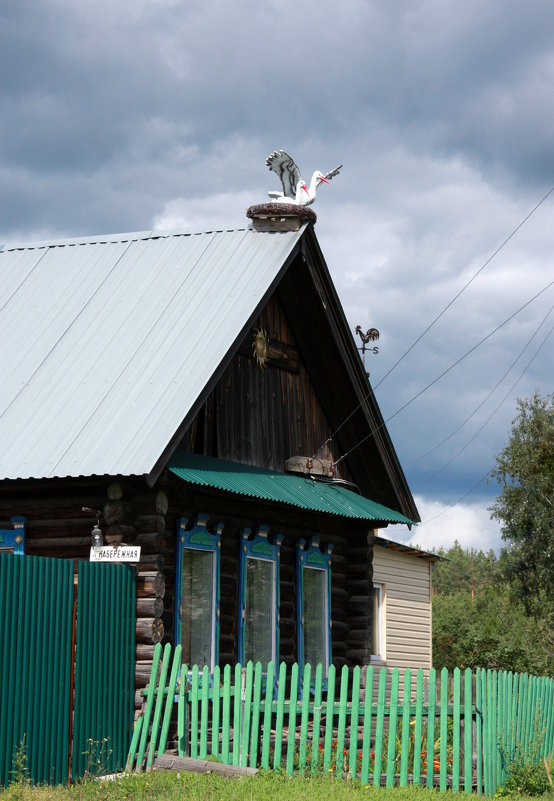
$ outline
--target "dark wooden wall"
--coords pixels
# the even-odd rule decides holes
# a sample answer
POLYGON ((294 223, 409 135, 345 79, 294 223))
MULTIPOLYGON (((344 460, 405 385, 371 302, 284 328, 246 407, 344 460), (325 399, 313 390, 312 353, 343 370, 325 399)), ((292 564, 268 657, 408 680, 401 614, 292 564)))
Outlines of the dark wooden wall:
POLYGON ((254 499, 195 488, 165 473, 158 486, 150 490, 142 479, 53 480, 49 481, 11 482, 0 490, 0 527, 10 527, 11 515, 24 515, 27 519, 25 554, 80 560, 89 558, 94 516, 81 510, 84 505, 102 510, 101 526, 106 541, 132 543, 142 546, 141 559, 137 571, 136 687, 144 687, 149 676, 155 642, 173 642, 176 569, 177 522, 183 515, 192 520, 197 513, 210 514, 209 527, 220 521, 224 523, 221 552, 220 607, 220 664, 235 663, 238 652, 238 600, 240 533, 245 526, 253 530, 262 523, 269 524, 272 534, 283 533, 280 572, 280 657, 290 664, 297 659, 296 602, 296 542, 301 537, 320 536, 323 544, 334 543, 331 567, 332 593, 331 603, 333 662, 338 666, 369 663, 371 638, 372 548, 373 536, 367 525, 263 503, 254 499))
MULTIPOLYGON (((280 642, 279 659, 291 663, 297 660, 296 599, 296 544, 299 539, 319 535, 322 546, 333 543, 331 566, 331 605, 333 662, 337 666, 369 663, 372 638, 372 569, 373 531, 364 523, 286 508, 276 504, 269 505, 244 496, 216 493, 208 489, 193 488, 172 476, 167 487, 171 513, 191 519, 198 513, 209 514, 208 528, 212 530, 219 521, 225 524, 221 539, 220 624, 220 664, 236 662, 238 652, 240 531, 245 528, 254 529, 262 523, 270 526, 270 539, 278 533, 283 535, 280 564, 280 642), (176 500, 183 504, 178 511, 171 508, 176 500)), ((166 631, 173 630, 173 621, 167 620, 166 631)))
MULTIPOLYGON (((263 310, 255 326, 248 335, 182 441, 181 447, 185 450, 254 465, 282 472, 285 467, 285 460, 295 455, 312 456, 316 451, 319 458, 333 461, 341 455, 333 443, 324 445, 332 432, 298 349, 278 296, 274 295, 263 310), (255 360, 252 349, 253 335, 255 329, 262 329, 267 332, 269 343, 269 362, 262 369, 255 360)), ((350 478, 342 463, 337 477, 350 478)))

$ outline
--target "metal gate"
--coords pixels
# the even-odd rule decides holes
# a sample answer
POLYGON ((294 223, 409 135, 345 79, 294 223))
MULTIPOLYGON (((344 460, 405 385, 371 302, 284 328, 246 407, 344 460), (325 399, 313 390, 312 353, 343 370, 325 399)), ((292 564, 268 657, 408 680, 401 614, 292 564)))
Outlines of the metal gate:
POLYGON ((14 776, 14 757, 25 757, 28 778, 37 783, 62 783, 67 781, 70 769, 73 779, 81 776, 87 768, 100 762, 106 771, 116 770, 124 765, 132 728, 133 715, 136 597, 134 568, 121 565, 79 563, 78 584, 75 589, 73 561, 0 553, 0 786, 8 784, 14 776))
POLYGON ((73 778, 81 776, 88 769, 97 768, 104 772, 112 772, 124 769, 133 723, 136 607, 135 568, 121 564, 108 564, 81 562, 79 568, 75 673, 75 701, 72 768, 73 778))

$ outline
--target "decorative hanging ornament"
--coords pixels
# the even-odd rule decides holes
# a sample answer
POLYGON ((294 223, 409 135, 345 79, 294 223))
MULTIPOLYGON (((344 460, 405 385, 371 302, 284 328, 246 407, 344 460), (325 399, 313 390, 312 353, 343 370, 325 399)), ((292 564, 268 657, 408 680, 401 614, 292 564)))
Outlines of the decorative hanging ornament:
POLYGON ((257 362, 259 367, 264 368, 268 362, 269 354, 269 344, 267 332, 262 327, 254 331, 253 343, 252 347, 254 356, 257 362))

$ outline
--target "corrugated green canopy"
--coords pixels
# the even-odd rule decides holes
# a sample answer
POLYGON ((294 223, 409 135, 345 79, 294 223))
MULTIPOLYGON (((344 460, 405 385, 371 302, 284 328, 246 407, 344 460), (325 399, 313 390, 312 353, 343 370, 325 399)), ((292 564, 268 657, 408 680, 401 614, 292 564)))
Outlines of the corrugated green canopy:
POLYGON ((398 512, 355 493, 342 486, 296 475, 277 473, 267 469, 178 451, 173 455, 168 465, 169 470, 183 480, 193 484, 278 503, 286 504, 297 508, 361 520, 408 524, 413 522, 398 512))

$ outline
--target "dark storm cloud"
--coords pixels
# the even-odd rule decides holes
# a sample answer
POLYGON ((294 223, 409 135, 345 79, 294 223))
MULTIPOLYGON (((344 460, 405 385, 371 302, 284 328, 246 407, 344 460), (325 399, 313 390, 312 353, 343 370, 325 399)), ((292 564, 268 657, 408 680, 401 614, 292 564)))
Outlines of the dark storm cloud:
MULTIPOLYGON (((278 185, 263 163, 270 150, 282 147, 290 151, 305 174, 345 164, 340 176, 317 194, 318 236, 350 324, 380 328, 380 353, 367 365, 375 384, 554 183, 554 111, 550 95, 554 77, 554 5, 548 0, 530 2, 423 0, 411 3, 358 0, 280 0, 194 3, 190 0, 23 0, 2 5, 0 24, 0 241, 168 227, 204 228, 245 224, 244 209, 278 185)), ((506 438, 516 405, 512 396, 467 450, 440 474, 434 475, 475 432, 526 363, 522 360, 476 418, 445 446, 423 459, 417 459, 450 432, 476 407, 517 355, 553 302, 551 292, 391 422, 389 428, 413 489, 430 515, 462 495, 487 471, 506 438)), ((458 357, 549 281, 554 241, 551 198, 376 392, 386 419, 458 357)), ((549 345, 526 373, 513 395, 530 395, 536 386, 551 388, 549 345)), ((482 527, 491 485, 482 485, 470 498, 479 498, 479 513, 467 506, 463 525, 482 527)))

